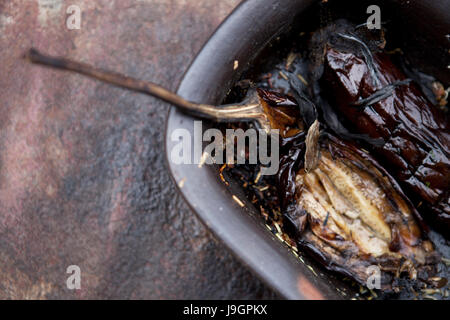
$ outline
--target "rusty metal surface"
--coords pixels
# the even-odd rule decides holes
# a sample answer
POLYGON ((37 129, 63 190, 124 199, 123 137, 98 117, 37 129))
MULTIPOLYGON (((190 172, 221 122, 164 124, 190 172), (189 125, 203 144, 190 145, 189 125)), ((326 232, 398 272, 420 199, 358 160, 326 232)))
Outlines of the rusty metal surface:
POLYGON ((164 127, 168 106, 154 99, 132 93, 74 75, 46 69, 28 64, 20 57, 31 45, 50 54, 62 55, 144 79, 155 81, 174 91, 190 62, 215 28, 237 4, 239 0, 212 1, 208 0, 98 0, 0 0, 0 298, 255 298, 275 298, 274 294, 234 258, 207 232, 177 193, 165 165, 164 152, 164 127), (82 9, 81 30, 66 29, 66 8, 73 3, 82 9), (77 264, 81 269, 81 290, 69 290, 66 286, 66 267, 77 264))

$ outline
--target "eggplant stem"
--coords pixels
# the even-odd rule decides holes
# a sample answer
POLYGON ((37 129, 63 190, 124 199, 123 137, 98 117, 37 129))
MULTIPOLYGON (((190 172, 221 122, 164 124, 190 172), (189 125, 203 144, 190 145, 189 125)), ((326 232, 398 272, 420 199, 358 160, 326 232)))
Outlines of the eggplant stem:
POLYGON ((203 118, 217 122, 231 122, 252 121, 257 123, 257 125, 268 132, 270 131, 270 125, 264 112, 256 92, 252 91, 242 103, 217 106, 205 104, 199 104, 188 101, 176 94, 154 83, 133 78, 114 72, 103 70, 87 64, 63 58, 45 55, 33 48, 25 54, 25 58, 33 63, 63 70, 71 71, 120 87, 155 97, 164 101, 178 108, 183 112, 193 116, 203 118))

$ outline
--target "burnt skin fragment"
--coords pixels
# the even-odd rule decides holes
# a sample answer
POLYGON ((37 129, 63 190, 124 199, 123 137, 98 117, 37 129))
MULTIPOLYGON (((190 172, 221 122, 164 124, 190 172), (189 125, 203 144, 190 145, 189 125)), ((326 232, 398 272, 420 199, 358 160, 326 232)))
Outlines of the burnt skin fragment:
POLYGON ((272 129, 278 129, 283 137, 292 136, 303 130, 303 124, 300 120, 300 115, 297 103, 292 97, 278 93, 278 92, 258 88, 257 91, 263 110, 269 121, 272 129))
MULTIPOLYGON (((317 32, 313 42, 324 51, 314 53, 316 65, 323 64, 323 72, 313 71, 315 78, 320 80, 321 87, 325 90, 331 104, 355 133, 366 134, 371 138, 381 140, 382 144, 371 144, 370 149, 387 170, 396 178, 421 214, 441 230, 444 236, 450 237, 450 124, 448 115, 430 102, 414 81, 410 81, 402 70, 394 64, 390 56, 377 47, 363 34, 356 33, 350 25, 341 22, 317 32), (336 36, 344 33, 348 38, 336 36), (353 40, 348 37, 357 38, 359 42, 353 40), (365 47, 360 44, 365 43, 365 47)), ((319 70, 313 66, 312 70, 319 70)))

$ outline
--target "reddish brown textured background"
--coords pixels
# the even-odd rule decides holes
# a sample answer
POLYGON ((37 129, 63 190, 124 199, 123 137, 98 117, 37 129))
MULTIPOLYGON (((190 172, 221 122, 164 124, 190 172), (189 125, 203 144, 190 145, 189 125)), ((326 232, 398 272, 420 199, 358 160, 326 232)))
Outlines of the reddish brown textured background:
POLYGON ((168 105, 142 95, 132 93, 75 75, 51 70, 26 63, 20 56, 31 46, 50 54, 66 56, 143 79, 152 80, 174 90, 191 61, 212 32, 241 0, 0 0, 0 298, 148 298, 275 298, 274 294, 239 263, 205 229, 177 193, 165 165, 164 146, 164 127, 168 105), (66 29, 67 7, 72 4, 79 5, 82 11, 81 31, 66 29), (69 290, 66 286, 66 268, 73 264, 81 267, 81 290, 69 290))

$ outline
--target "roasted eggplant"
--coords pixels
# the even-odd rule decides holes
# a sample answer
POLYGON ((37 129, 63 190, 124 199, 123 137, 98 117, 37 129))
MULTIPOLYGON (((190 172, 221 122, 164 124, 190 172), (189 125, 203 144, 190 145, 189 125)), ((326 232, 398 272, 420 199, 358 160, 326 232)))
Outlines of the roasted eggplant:
POLYGON ((288 150, 282 158, 279 175, 279 186, 286 217, 296 229, 300 247, 311 253, 328 269, 348 276, 366 286, 371 273, 369 267, 376 266, 380 270, 382 289, 389 290, 394 280, 405 271, 411 279, 416 279, 418 273, 424 270, 431 271, 438 260, 438 255, 435 251, 432 244, 421 231, 420 217, 393 178, 369 155, 352 144, 342 141, 329 134, 323 134, 320 140, 317 120, 310 128, 306 137, 301 134, 285 140, 284 147, 288 150))
POLYGON ((313 37, 311 49, 314 62, 312 75, 317 79, 316 95, 320 87, 320 94, 328 97, 329 104, 334 107, 336 112, 343 117, 355 133, 365 134, 378 141, 368 146, 378 160, 396 179, 424 217, 435 223, 446 237, 450 236, 450 127, 448 115, 430 101, 416 83, 407 77, 404 70, 395 64, 389 54, 383 52, 385 42, 383 37, 376 39, 366 30, 359 30, 346 22, 341 21, 317 32, 313 37))
MULTIPOLYGON (((339 139, 325 130, 320 134, 320 125, 317 119, 309 126, 307 133, 301 131, 294 135, 282 135, 280 169, 278 175, 278 188, 282 211, 292 230, 299 246, 311 254, 328 269, 345 275, 366 286, 373 266, 380 269, 382 290, 389 290, 402 273, 406 273, 411 279, 417 279, 419 273, 432 273, 439 258, 432 243, 422 231, 423 223, 419 214, 394 179, 370 155, 355 144, 339 139)), ((296 92, 297 99, 285 98, 281 95, 259 90, 268 106, 276 109, 282 106, 296 109, 292 101, 296 101, 301 114, 312 116, 317 115, 315 105, 305 96, 299 97, 302 92, 296 92)))

